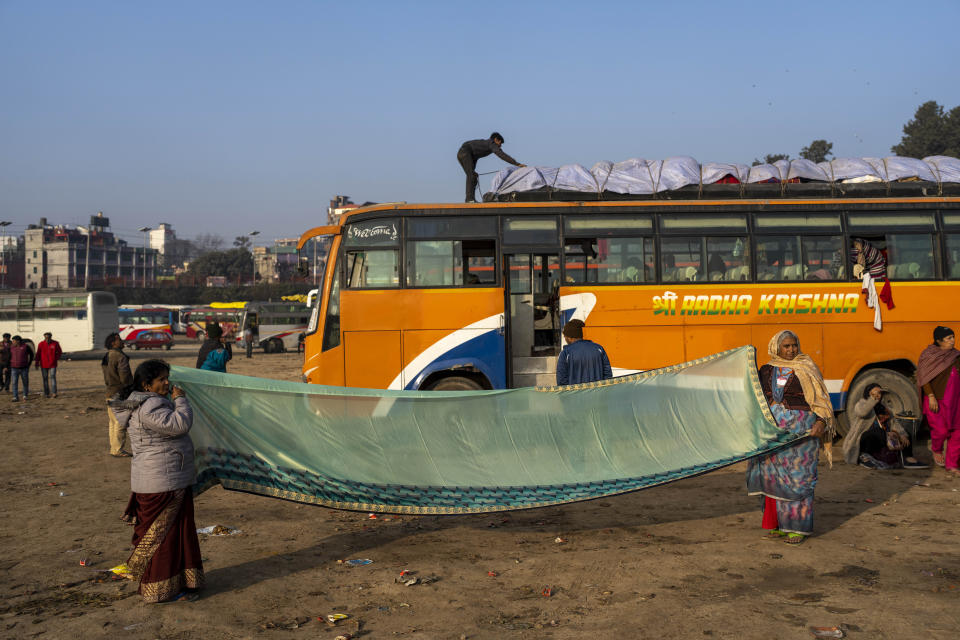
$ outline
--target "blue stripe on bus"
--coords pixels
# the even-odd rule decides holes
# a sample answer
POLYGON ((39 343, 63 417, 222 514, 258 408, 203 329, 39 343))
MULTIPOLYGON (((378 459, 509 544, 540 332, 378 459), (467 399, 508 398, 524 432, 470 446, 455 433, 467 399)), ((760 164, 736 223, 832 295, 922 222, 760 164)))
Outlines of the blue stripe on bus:
POLYGON ((500 334, 498 329, 491 329, 444 353, 419 372, 403 389, 410 390, 417 390, 426 378, 434 372, 470 365, 474 367, 488 379, 493 389, 506 389, 506 375, 505 338, 500 334))

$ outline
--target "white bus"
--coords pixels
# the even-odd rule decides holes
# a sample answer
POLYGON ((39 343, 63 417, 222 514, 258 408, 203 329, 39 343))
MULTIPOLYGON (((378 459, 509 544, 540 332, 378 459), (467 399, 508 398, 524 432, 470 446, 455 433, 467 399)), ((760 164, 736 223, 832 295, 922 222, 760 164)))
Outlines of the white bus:
POLYGON ((244 315, 237 333, 238 343, 243 347, 243 329, 250 325, 254 332, 254 345, 262 348, 265 353, 278 353, 288 350, 297 351, 300 335, 306 332, 311 309, 302 302, 290 301, 278 302, 248 302, 244 310, 244 315))
POLYGON ((119 324, 117 301, 113 293, 103 292, 70 291, 46 292, 20 292, 6 291, 0 293, 0 334, 7 333, 18 335, 35 346, 43 339, 43 334, 49 331, 60 344, 64 352, 73 352, 103 349, 106 337, 111 333, 117 332, 119 324))

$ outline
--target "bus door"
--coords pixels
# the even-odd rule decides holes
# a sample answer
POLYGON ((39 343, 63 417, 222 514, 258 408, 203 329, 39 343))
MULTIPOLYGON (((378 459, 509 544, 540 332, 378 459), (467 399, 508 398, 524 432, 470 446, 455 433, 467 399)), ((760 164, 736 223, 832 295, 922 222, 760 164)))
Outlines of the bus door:
POLYGON ((560 273, 560 254, 539 252, 508 254, 504 255, 505 275, 505 302, 507 338, 508 386, 517 387, 555 384, 555 363, 561 347, 560 337, 562 328, 559 305, 560 273))

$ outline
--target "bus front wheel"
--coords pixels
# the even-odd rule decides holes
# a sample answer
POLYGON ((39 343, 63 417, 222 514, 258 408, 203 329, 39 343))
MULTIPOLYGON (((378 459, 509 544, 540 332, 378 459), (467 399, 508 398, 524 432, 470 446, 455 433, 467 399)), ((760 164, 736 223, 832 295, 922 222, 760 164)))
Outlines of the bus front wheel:
POLYGON ((476 391, 484 389, 478 382, 470 378, 461 376, 448 376, 439 379, 432 383, 426 390, 445 391, 476 391))
POLYGON ((837 421, 837 430, 839 435, 845 435, 849 429, 849 421, 853 416, 852 412, 856 402, 862 399, 865 389, 872 384, 878 384, 888 392, 884 395, 883 402, 892 415, 906 414, 921 418, 919 400, 915 386, 911 380, 899 372, 889 369, 877 368, 865 371, 857 376, 850 388, 846 399, 845 413, 841 420, 837 421))

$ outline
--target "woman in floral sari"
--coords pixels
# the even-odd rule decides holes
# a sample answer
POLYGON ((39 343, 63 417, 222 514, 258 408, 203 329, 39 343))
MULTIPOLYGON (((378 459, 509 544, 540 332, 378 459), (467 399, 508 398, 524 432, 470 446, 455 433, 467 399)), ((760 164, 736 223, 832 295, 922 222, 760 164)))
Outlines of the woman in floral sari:
POLYGON ((750 459, 747 472, 747 484, 750 495, 764 495, 762 528, 769 530, 766 538, 781 539, 790 544, 801 544, 813 530, 813 501, 820 445, 819 437, 832 435, 834 428, 834 416, 828 393, 818 368, 809 356, 801 352, 797 336, 792 331, 782 331, 773 336, 768 347, 770 362, 759 369, 762 389, 779 427, 790 432, 812 435, 772 454, 750 459))
POLYGON ((190 593, 203 587, 205 582, 194 516, 192 486, 195 481, 194 450, 189 434, 192 423, 192 410, 182 389, 169 386, 169 365, 161 360, 148 360, 139 366, 133 376, 133 384, 115 397, 110 406, 116 410, 118 421, 127 428, 133 453, 131 469, 131 495, 123 519, 134 525, 133 543, 134 549, 126 565, 129 576, 140 581, 139 591, 144 600, 151 603, 196 598, 190 593))
POLYGON ((917 379, 921 392, 923 412, 928 421, 931 433, 931 447, 935 463, 946 468, 947 472, 960 476, 960 410, 960 351, 956 350, 954 331, 947 327, 939 326, 933 332, 934 343, 926 347, 919 357, 917 379))

